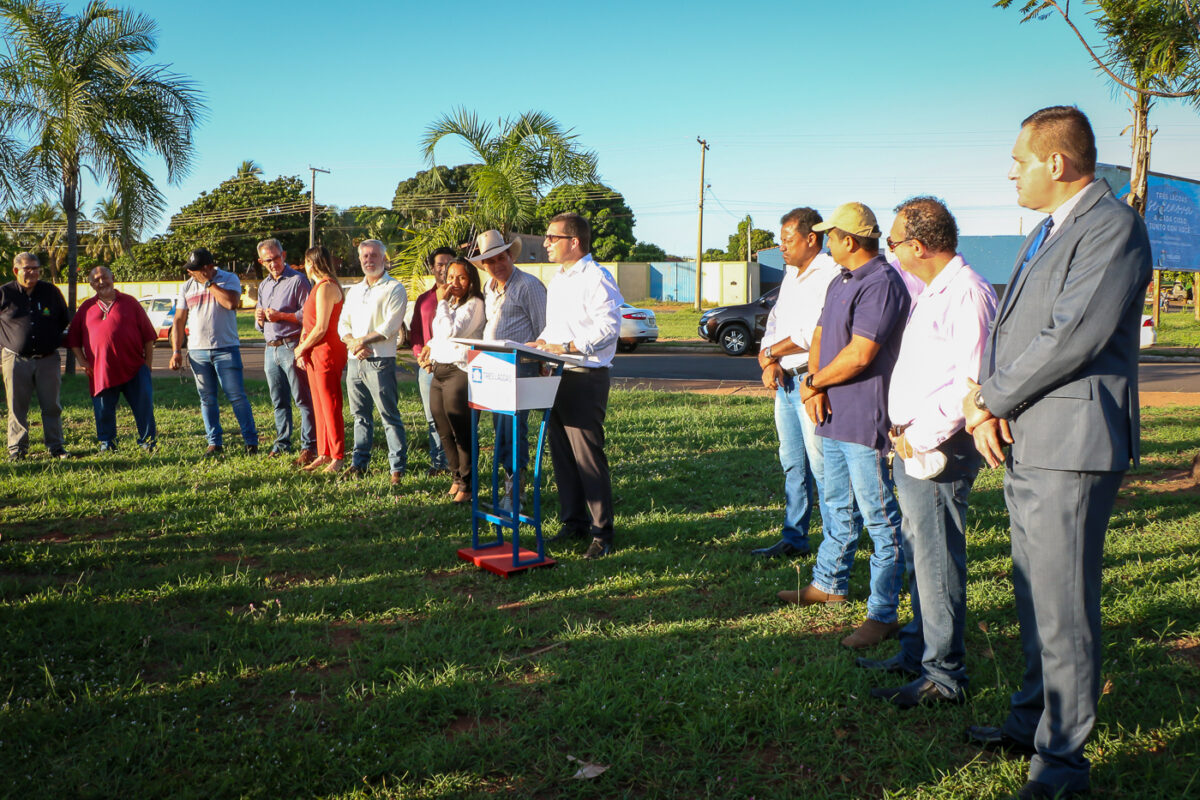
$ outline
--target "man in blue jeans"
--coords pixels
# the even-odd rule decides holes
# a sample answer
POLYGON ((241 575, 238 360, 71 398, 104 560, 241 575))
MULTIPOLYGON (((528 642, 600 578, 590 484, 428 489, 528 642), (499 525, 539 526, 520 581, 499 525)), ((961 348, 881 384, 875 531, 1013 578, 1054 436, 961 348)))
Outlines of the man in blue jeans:
POLYGON ((197 387, 208 445, 205 456, 211 458, 223 455, 223 430, 219 420, 218 388, 224 392, 234 411, 248 455, 258 454, 258 435, 250 405, 245 393, 235 313, 241 298, 241 283, 235 274, 217 268, 210 252, 203 247, 191 252, 184 266, 188 278, 181 289, 170 335, 173 351, 169 364, 169 369, 178 370, 182 367, 185 344, 197 387))
POLYGON ((849 589, 849 575, 860 537, 855 514, 856 505, 874 545, 866 620, 841 643, 854 650, 876 645, 897 631, 897 601, 903 577, 900 516, 886 457, 890 448, 886 407, 888 386, 910 304, 909 293, 901 278, 879 253, 880 230, 872 210, 859 203, 847 203, 837 208, 830 219, 814 226, 813 231, 827 231, 830 253, 842 270, 830 285, 820 321, 814 333, 802 397, 823 441, 825 504, 828 514, 811 584, 798 592, 779 593, 782 600, 803 605, 844 603, 849 589))
POLYGON ((315 459, 316 449, 312 399, 306 370, 296 368, 294 350, 301 336, 303 308, 311 288, 306 275, 286 264, 286 254, 278 239, 271 238, 260 242, 257 246, 259 264, 268 272, 259 284, 255 316, 256 327, 264 333, 264 371, 274 411, 276 439, 268 455, 276 458, 290 452, 292 447, 293 421, 292 406, 294 402, 300 413, 300 453, 293 463, 302 467, 315 459))
POLYGON ((965 661, 966 573, 965 521, 970 490, 982 460, 966 430, 961 398, 966 382, 978 374, 987 333, 996 308, 994 289, 957 255, 957 225, 947 207, 935 198, 917 197, 900 204, 887 244, 907 274, 920 280, 890 384, 888 409, 892 427, 895 484, 903 517, 902 528, 914 619, 899 632, 900 652, 886 661, 855 660, 858 667, 905 675, 913 679, 899 686, 871 689, 871 695, 904 708, 943 702, 959 703, 965 699, 968 680, 965 661))
POLYGON ((357 251, 365 280, 348 288, 338 326, 338 334, 349 350, 346 385, 350 409, 354 419, 354 443, 351 467, 346 470, 347 477, 361 477, 368 470, 374 432, 373 409, 378 411, 383 424, 387 443, 391 486, 400 486, 407 464, 407 443, 405 429, 399 412, 395 369, 398 335, 405 316, 407 297, 404 285, 386 273, 386 247, 381 241, 372 239, 361 242, 357 251))
POLYGON ((799 389, 807 372, 809 346, 823 307, 828 286, 839 273, 839 267, 828 254, 822 253, 824 234, 812 231, 812 226, 822 221, 820 214, 811 208, 795 208, 781 219, 781 251, 786 264, 776 303, 768 317, 758 358, 763 385, 775 393, 774 416, 780 443, 779 456, 784 473, 785 511, 780 540, 773 545, 752 550, 751 555, 770 558, 810 555, 808 533, 814 497, 820 504, 823 494, 823 459, 821 441, 815 434, 815 425, 807 415, 799 389))

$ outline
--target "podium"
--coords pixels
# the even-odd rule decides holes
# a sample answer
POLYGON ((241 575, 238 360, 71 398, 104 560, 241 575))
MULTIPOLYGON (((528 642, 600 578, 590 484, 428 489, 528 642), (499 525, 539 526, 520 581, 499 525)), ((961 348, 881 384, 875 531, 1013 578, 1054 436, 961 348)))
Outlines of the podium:
POLYGON ((495 341, 458 338, 452 341, 470 346, 467 370, 472 429, 472 546, 457 550, 459 558, 503 577, 532 568, 555 565, 555 560, 545 555, 542 526, 541 477, 546 427, 565 365, 582 363, 582 357, 549 353, 511 341, 495 341), (509 509, 501 508, 497 502, 500 492, 500 455, 499 440, 493 447, 490 502, 480 503, 479 430, 480 411, 488 411, 506 417, 500 424, 511 426, 511 465, 517 466, 519 449, 526 444, 518 437, 519 413, 542 410, 541 421, 537 428, 536 445, 531 456, 533 492, 531 513, 523 513, 521 469, 514 469, 509 509), (534 535, 534 550, 521 547, 522 526, 534 535), (491 525, 493 536, 481 542, 480 529, 491 525))

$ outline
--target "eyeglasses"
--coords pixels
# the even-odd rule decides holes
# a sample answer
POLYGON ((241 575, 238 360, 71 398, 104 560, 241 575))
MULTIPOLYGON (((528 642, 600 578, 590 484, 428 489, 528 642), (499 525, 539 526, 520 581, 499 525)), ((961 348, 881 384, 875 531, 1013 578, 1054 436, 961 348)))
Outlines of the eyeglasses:
POLYGON ((893 242, 888 236, 885 241, 889 250, 894 251, 901 245, 908 242, 915 241, 915 239, 911 237, 901 240, 897 242, 893 242))
POLYGON ((39 265, 23 265, 14 269, 17 271, 28 271, 32 272, 39 271, 43 268, 39 265))
POLYGON ((544 237, 545 240, 548 240, 553 243, 559 240, 575 238, 575 237, 569 235, 565 235, 551 234, 547 233, 544 237))

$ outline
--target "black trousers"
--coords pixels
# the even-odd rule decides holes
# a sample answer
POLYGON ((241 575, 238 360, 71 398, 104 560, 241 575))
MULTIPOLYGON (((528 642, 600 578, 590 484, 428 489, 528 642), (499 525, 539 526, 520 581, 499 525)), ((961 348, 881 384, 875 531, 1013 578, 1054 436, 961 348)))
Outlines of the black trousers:
POLYGON ((611 542, 613 535, 613 508, 610 473, 604 449, 604 423, 610 386, 610 372, 608 368, 564 371, 551 413, 548 428, 549 445, 559 494, 560 518, 563 526, 611 542))
POLYGON ((435 364, 430 391, 430 407, 438 434, 442 443, 448 466, 454 478, 470 491, 472 478, 471 449, 471 418, 468 400, 468 387, 467 374, 455 364, 435 364))

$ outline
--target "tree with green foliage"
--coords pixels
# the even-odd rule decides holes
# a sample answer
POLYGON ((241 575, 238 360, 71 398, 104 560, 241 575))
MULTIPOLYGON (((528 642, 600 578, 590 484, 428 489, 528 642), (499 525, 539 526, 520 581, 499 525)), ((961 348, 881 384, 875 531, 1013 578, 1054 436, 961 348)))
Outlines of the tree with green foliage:
POLYGON ((635 262, 661 262, 669 260, 669 256, 662 248, 655 244, 647 242, 637 242, 630 252, 629 260, 635 262))
MULTIPOLYGON (((169 182, 176 183, 188 172, 193 149, 192 132, 204 108, 194 84, 163 66, 143 63, 156 48, 156 25, 150 17, 110 6, 102 0, 91 0, 77 17, 54 0, 0 0, 7 52, 0 59, 0 118, 9 141, 3 149, 11 151, 14 137, 22 139, 32 182, 57 194, 65 215, 70 307, 75 308, 78 259, 78 225, 82 201, 80 178, 85 170, 110 188, 139 219, 153 219, 164 207, 164 198, 140 160, 147 150, 163 159, 169 182)), ((68 372, 73 372, 73 359, 68 359, 68 372)))
MULTIPOLYGON (((1051 11, 1057 12, 1074 33, 1098 68, 1127 93, 1133 118, 1131 149, 1131 190, 1127 200, 1141 214, 1145 215, 1152 132, 1148 120, 1153 98, 1186 99, 1200 106, 1200 8, 1190 0, 1085 0, 1085 5, 1094 7, 1091 17, 1104 41, 1102 53, 1094 50, 1070 16, 1070 5, 1056 0, 1021 0, 1022 23, 1047 17, 1051 11)), ((1018 0, 996 0, 995 6, 1006 9, 1016 4, 1018 0)))
POLYGON ((588 219, 592 228, 592 256, 599 261, 628 261, 636 240, 633 231, 635 220, 633 212, 620 193, 600 183, 590 182, 579 184, 565 184, 554 188, 538 203, 536 214, 537 227, 539 231, 544 231, 551 218, 557 214, 567 212, 579 213, 588 219))
MULTIPOLYGON (((115 266, 130 273, 176 277, 188 252, 197 247, 208 247, 219 265, 243 272, 256 266, 258 241, 272 237, 279 238, 291 260, 299 259, 307 248, 309 194, 302 180, 296 176, 280 176, 268 182, 255 175, 235 176, 210 191, 206 191, 171 218, 166 235, 134 248, 115 262, 115 266)), ((323 214, 318 220, 319 235, 326 220, 323 214)))
POLYGON ((751 259, 760 250, 776 247, 777 245, 772 231, 752 227, 750 216, 738 223, 737 232, 729 237, 725 260, 734 261, 745 261, 747 252, 746 243, 747 228, 751 229, 750 238, 750 249, 751 259))
POLYGON ((468 207, 472 192, 470 185, 470 174, 480 165, 474 164, 464 164, 451 167, 436 165, 427 170, 418 171, 414 176, 398 183, 391 208, 405 219, 407 228, 419 223, 435 223, 453 210, 462 210, 468 207))
POLYGON ((499 121, 497 125, 481 121, 475 113, 460 108, 437 119, 427 128, 421 142, 422 153, 433 168, 438 144, 448 138, 458 139, 468 148, 477 164, 472 165, 467 176, 468 204, 463 210, 451 206, 438 222, 416 227, 412 237, 392 259, 393 273, 414 289, 425 273, 425 257, 438 246, 460 247, 471 240, 472 234, 494 228, 506 233, 528 229, 535 223, 537 206, 547 189, 565 183, 596 182, 596 154, 579 146, 576 136, 547 114, 532 111, 499 121))
POLYGON ((111 265, 115 259, 122 255, 135 243, 140 231, 134 229, 134 223, 118 197, 112 196, 97 201, 94 208, 94 218, 87 235, 86 254, 106 265, 111 265))

